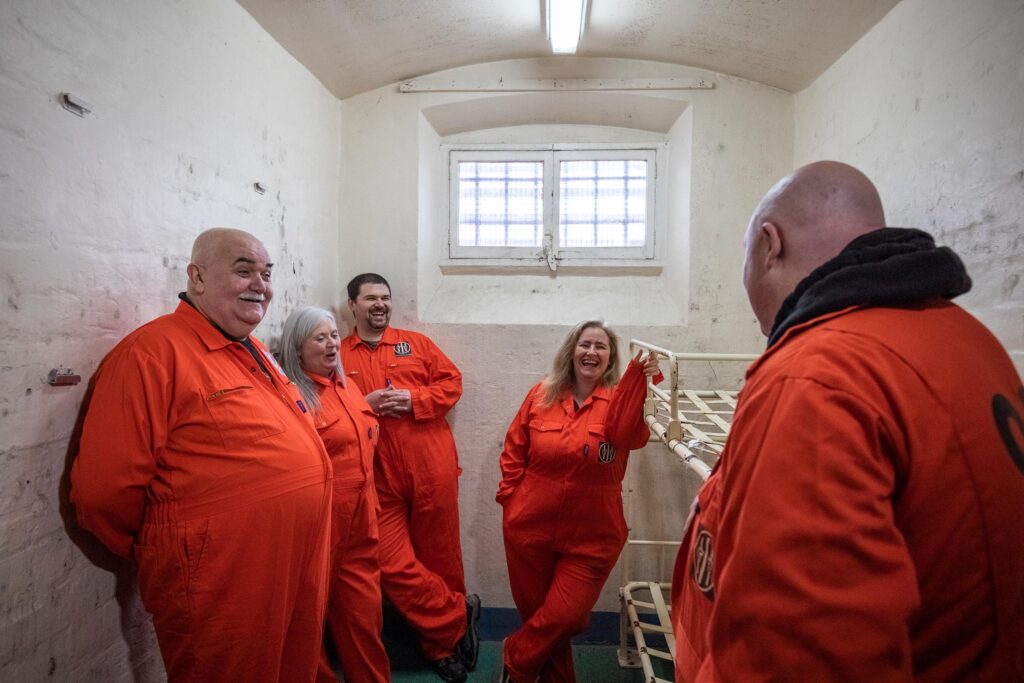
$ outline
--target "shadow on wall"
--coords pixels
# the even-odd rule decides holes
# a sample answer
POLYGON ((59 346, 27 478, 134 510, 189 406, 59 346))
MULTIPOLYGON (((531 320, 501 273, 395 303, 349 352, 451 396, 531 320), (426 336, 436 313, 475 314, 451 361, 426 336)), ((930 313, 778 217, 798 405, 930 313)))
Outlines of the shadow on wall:
POLYGON ((93 565, 114 575, 115 583, 114 597, 119 607, 121 632, 127 647, 133 681, 151 680, 154 655, 149 634, 153 632, 149 616, 142 604, 138 594, 136 570, 134 563, 116 555, 109 550, 93 535, 78 525, 76 511, 70 500, 71 476, 72 465, 80 450, 80 441, 85 416, 92 397, 98 368, 88 383, 69 442, 59 486, 60 513, 67 535, 93 565))

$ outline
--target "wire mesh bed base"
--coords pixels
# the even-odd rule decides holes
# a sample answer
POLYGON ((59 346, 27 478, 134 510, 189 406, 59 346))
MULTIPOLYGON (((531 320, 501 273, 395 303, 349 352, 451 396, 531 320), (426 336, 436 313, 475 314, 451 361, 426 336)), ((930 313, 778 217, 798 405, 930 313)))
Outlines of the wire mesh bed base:
MULTIPOLYGON (((680 364, 690 362, 741 362, 747 365, 758 356, 747 354, 678 353, 637 340, 630 340, 630 357, 641 349, 655 354, 669 370, 669 386, 663 389, 649 383, 644 410, 645 420, 654 438, 661 442, 702 480, 706 480, 723 449, 730 429, 739 391, 730 389, 691 389, 680 386, 680 364)), ((675 655, 675 641, 672 627, 670 606, 666 599, 671 585, 660 578, 636 581, 630 576, 632 555, 637 552, 658 552, 657 567, 663 572, 666 556, 677 554, 681 542, 638 539, 629 539, 623 551, 623 584, 620 590, 620 640, 618 658, 620 667, 643 668, 646 683, 672 683, 675 655)), ((632 494, 627 505, 627 522, 632 519, 632 494)))

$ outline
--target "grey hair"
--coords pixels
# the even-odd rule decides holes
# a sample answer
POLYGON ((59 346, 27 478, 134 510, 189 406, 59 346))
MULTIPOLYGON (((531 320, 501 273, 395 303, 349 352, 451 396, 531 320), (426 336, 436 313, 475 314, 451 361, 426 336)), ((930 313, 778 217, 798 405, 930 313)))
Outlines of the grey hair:
MULTIPOLYGON (((306 306, 293 311, 285 322, 280 343, 283 369, 289 378, 298 388, 304 400, 314 414, 320 412, 320 403, 318 395, 317 384, 307 376, 301 363, 300 352, 302 346, 315 328, 327 318, 336 324, 335 316, 328 310, 312 306, 306 306)), ((343 376, 339 350, 339 354, 335 372, 339 377, 343 376)))
POLYGON ((609 340, 609 364, 599 381, 601 385, 610 387, 616 384, 620 376, 619 339, 615 332, 602 320, 595 320, 582 321, 572 329, 563 341, 556 354, 550 371, 543 381, 544 396, 542 403, 546 406, 554 404, 565 390, 575 388, 576 381, 573 363, 575 348, 584 331, 591 328, 598 328, 605 332, 609 340))

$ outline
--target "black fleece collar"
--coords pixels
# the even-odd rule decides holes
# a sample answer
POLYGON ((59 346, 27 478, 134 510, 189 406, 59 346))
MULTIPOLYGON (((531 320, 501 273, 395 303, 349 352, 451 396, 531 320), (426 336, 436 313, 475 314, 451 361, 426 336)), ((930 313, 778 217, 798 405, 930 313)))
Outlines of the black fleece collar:
POLYGON ((971 281, 959 257, 949 247, 936 247, 933 238, 926 232, 915 229, 886 227, 863 235, 850 242, 838 255, 810 273, 784 301, 775 319, 769 338, 769 347, 779 340, 787 329, 825 314, 853 306, 886 306, 897 307, 915 305, 938 297, 951 299, 970 290, 971 281))

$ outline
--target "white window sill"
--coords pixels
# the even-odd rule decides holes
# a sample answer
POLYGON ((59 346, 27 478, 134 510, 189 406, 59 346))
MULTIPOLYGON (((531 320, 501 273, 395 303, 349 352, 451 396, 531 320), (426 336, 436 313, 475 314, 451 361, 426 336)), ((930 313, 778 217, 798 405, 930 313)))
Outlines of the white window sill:
POLYGON ((663 265, 658 259, 585 259, 558 261, 556 271, 552 273, 545 261, 529 259, 504 259, 496 258, 480 259, 462 258, 442 260, 439 264, 442 274, 447 276, 472 275, 544 275, 548 274, 570 276, 657 276, 662 273, 663 265))

